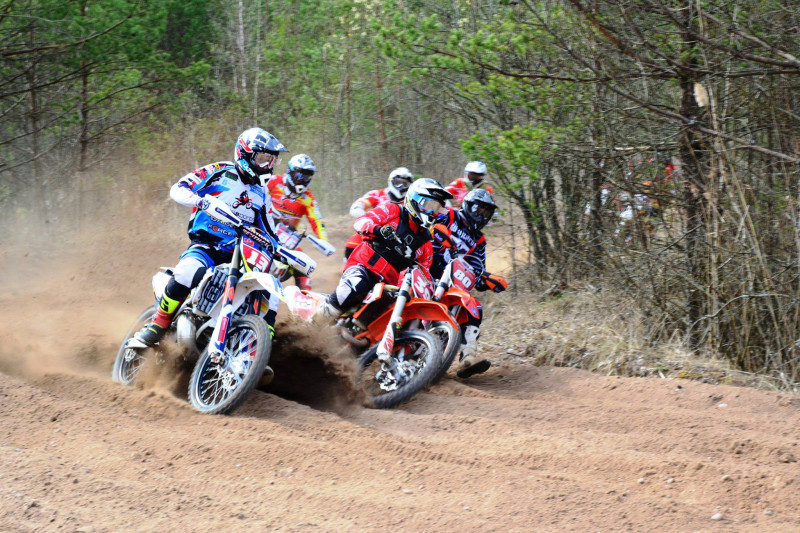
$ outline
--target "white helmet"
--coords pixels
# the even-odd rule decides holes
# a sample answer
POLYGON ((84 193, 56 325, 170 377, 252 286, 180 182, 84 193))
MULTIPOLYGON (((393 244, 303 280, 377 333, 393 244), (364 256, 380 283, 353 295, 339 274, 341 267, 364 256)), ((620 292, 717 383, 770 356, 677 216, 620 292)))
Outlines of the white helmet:
POLYGON ((441 184, 434 180, 429 178, 422 178, 412 183, 404 199, 404 206, 414 220, 423 227, 428 228, 433 224, 444 207, 446 201, 452 199, 453 195, 444 188, 441 184))
POLYGON ((415 178, 408 168, 404 167, 399 167, 390 172, 387 182, 388 184, 387 193, 391 201, 395 203, 401 202, 404 198, 409 187, 415 178))
POLYGON ((287 170, 284 182, 290 191, 289 196, 293 198, 299 197, 308 187, 316 171, 316 167, 312 159, 307 154, 297 154, 290 159, 287 165, 287 170))
POLYGON ((484 178, 487 173, 487 168, 484 162, 478 161, 469 161, 465 167, 464 172, 464 176, 474 185, 479 184, 484 178))

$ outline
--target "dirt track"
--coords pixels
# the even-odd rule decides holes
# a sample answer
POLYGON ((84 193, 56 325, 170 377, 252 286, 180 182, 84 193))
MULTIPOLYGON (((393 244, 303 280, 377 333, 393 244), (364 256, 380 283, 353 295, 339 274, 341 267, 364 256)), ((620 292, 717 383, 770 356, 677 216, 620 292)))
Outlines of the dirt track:
MULTIPOLYGON (((491 356, 505 364, 466 382, 451 377, 401 408, 389 411, 369 410, 348 402, 347 381, 317 354, 294 354, 280 365, 274 385, 255 394, 233 417, 207 417, 193 412, 173 379, 152 380, 143 388, 123 388, 110 382, 109 370, 120 336, 148 299, 148 278, 159 264, 172 264, 186 242, 178 229, 166 244, 139 234, 41 250, 26 258, 9 245, 0 259, 0 531, 687 531, 800 531, 800 400, 786 395, 676 380, 606 378, 577 370, 517 365, 499 353, 491 356), (33 265, 38 267, 35 283, 23 282, 33 265)), ((308 331, 283 329, 280 339, 308 339, 308 331)), ((333 278, 322 276, 317 283, 322 289, 333 278)))

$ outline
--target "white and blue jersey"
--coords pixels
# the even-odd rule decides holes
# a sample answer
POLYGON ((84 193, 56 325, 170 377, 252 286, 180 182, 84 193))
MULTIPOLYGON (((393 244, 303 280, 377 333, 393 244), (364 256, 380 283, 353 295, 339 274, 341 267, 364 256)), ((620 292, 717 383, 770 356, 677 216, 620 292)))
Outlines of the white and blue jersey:
POLYGON ((244 183, 240 177, 233 162, 220 162, 207 165, 187 174, 171 187, 170 198, 183 205, 194 208, 189 224, 188 233, 193 243, 207 244, 220 251, 226 252, 232 250, 235 244, 237 234, 233 228, 212 218, 205 212, 196 208, 199 198, 210 195, 224 202, 245 224, 255 226, 274 235, 271 213, 271 201, 269 196, 261 185, 249 185, 244 183))

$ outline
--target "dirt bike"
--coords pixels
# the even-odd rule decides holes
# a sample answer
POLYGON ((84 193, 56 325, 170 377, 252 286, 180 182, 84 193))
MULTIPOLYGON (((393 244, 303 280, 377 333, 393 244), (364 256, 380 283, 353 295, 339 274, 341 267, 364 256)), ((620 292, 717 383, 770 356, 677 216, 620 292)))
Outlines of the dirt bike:
MULTIPOLYGON (((335 247, 328 242, 318 238, 305 232, 299 233, 289 225, 279 222, 276 226, 276 234, 280 243, 284 249, 292 250, 296 250, 305 238, 319 251, 326 256, 331 256, 336 252, 335 247)), ((270 273, 283 282, 291 278, 293 274, 293 269, 288 263, 282 262, 279 256, 273 262, 270 268, 270 273)))
MULTIPOLYGON (((271 351, 271 334, 265 320, 270 294, 286 302, 286 297, 280 282, 268 272, 275 258, 308 275, 316 268, 315 262, 302 252, 286 249, 256 228, 239 225, 236 229, 237 239, 231 262, 208 270, 201 281, 178 310, 169 331, 186 359, 197 358, 189 383, 188 393, 190 404, 199 411, 210 414, 225 414, 238 407, 258 384, 267 366, 271 351)), ((152 315, 156 308, 150 306, 140 316, 126 336, 117 354, 112 371, 112 379, 124 385, 133 385, 149 350, 153 350, 132 337, 152 315)), ((156 274, 153 279, 154 301, 159 302, 171 272, 167 269, 156 274)))
MULTIPOLYGON (((428 271, 416 264, 406 270, 399 287, 378 282, 358 307, 346 311, 336 322, 336 328, 358 357, 355 382, 358 388, 365 392, 368 406, 382 408, 394 407, 409 399, 429 384, 440 367, 441 353, 439 342, 426 331, 423 324, 445 322, 457 332, 459 328, 443 303, 432 301, 434 287, 428 271)), ((287 286, 287 304, 293 313, 310 320, 324 295, 287 286)))
MULTIPOLYGON (((445 305, 458 326, 454 331, 449 322, 434 322, 426 325, 426 329, 440 342, 442 349, 441 366, 431 382, 436 383, 443 378, 461 350, 463 339, 461 326, 467 323, 470 315, 476 319, 480 319, 481 303, 470 294, 480 280, 486 287, 500 293, 507 288, 507 281, 500 276, 492 275, 485 272, 478 278, 468 263, 460 256, 456 256, 448 263, 436 285, 435 292, 432 299, 445 305)), ((456 249, 446 228, 437 225, 433 227, 445 248, 456 249)))
POLYGON ((480 318, 480 302, 470 294, 470 290, 476 286, 476 276, 464 259, 457 257, 451 261, 444 270, 441 278, 437 281, 433 300, 442 303, 458 325, 454 331, 449 323, 433 323, 428 326, 428 331, 438 339, 442 347, 442 357, 440 367, 431 382, 435 383, 440 381, 447 372, 461 349, 462 339, 461 325, 466 323, 470 315, 476 318, 480 318))

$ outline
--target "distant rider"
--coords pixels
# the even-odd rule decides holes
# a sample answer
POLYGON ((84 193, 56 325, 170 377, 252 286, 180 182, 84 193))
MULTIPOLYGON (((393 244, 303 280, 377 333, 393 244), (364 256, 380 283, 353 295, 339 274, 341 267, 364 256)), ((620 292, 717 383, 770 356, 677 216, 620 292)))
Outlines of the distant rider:
MULTIPOLYGON (((310 157, 305 154, 297 154, 289 160, 285 175, 275 175, 268 181, 268 187, 272 202, 274 215, 277 221, 284 224, 295 232, 303 217, 306 217, 313 233, 321 240, 327 241, 328 237, 325 225, 317 202, 313 194, 308 188, 316 171, 316 166, 310 157)), ((311 290, 311 285, 308 276, 293 273, 296 285, 305 290, 311 290)))
MULTIPOLYGON (((288 151, 283 144, 271 134, 260 128, 250 128, 241 134, 236 143, 234 161, 222 161, 199 168, 181 178, 170 190, 170 197, 181 205, 193 208, 188 229, 191 245, 180 257, 178 263, 173 269, 153 319, 135 334, 135 339, 148 346, 158 343, 172 323, 175 313, 194 287, 201 281, 207 269, 231 261, 237 237, 235 228, 210 217, 206 212, 210 207, 223 212, 232 220, 240 219, 244 224, 254 226, 274 236, 274 226, 270 215, 271 203, 265 191, 263 176, 271 174, 280 152, 288 151)), ((271 296, 266 318, 272 334, 279 301, 277 297, 271 296)))
POLYGON ((452 181, 446 188, 455 198, 448 204, 454 207, 460 207, 465 197, 471 190, 478 189, 483 189, 494 195, 494 189, 484 181, 487 173, 487 168, 484 162, 478 161, 469 161, 465 167, 463 176, 452 181))
MULTIPOLYGON (((372 209, 385 202, 389 202, 397 204, 401 204, 405 197, 407 190, 415 178, 408 168, 404 167, 398 167, 391 171, 388 177, 386 188, 371 190, 353 203, 350 208, 350 214, 354 217, 360 217, 372 209)), ((362 239, 361 234, 355 234, 349 238, 345 246, 344 253, 345 259, 348 259, 353 250, 358 246, 362 239)))
POLYGON ((337 287, 318 307, 317 314, 328 319, 336 318, 344 311, 360 303, 369 291, 379 282, 398 285, 400 272, 416 263, 430 269, 432 254, 431 235, 429 229, 444 208, 444 202, 452 197, 442 185, 431 179, 424 178, 413 182, 409 188, 402 204, 388 202, 381 204, 355 221, 354 228, 364 238, 348 259, 337 287))
MULTIPOLYGON (((455 257, 460 257, 467 262, 477 279, 476 288, 480 290, 493 289, 496 293, 506 289, 505 280, 498 276, 493 276, 486 271, 486 239, 481 231, 492 218, 497 206, 491 193, 483 189, 473 189, 465 196, 460 209, 447 208, 447 214, 439 219, 433 229, 433 240, 434 258, 430 273, 436 279, 440 279, 445 268, 455 257)), ((462 327, 463 341, 457 375, 463 379, 490 369, 491 362, 478 354, 477 346, 482 318, 482 308, 478 306, 479 318, 468 315, 468 320, 462 327)))

